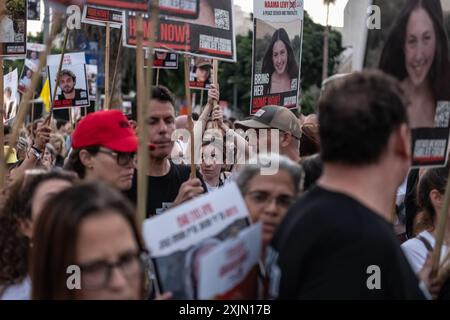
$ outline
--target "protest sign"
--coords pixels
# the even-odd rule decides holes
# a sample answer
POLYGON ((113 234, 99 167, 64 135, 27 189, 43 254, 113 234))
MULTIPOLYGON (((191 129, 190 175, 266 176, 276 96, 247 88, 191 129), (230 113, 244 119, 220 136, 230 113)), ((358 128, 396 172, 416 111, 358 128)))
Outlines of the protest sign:
POLYGON ((37 70, 39 63, 40 54, 45 51, 45 45, 36 43, 27 43, 26 64, 28 66, 32 69, 33 73, 39 71, 37 70))
POLYGON ((27 27, 27 0, 2 0, 0 3, 0 12, 5 12, 5 13, 0 22, 0 56, 18 56, 25 55, 26 51, 27 27))
POLYGON ((35 68, 35 65, 31 64, 30 62, 26 60, 23 68, 22 71, 19 82, 18 87, 19 92, 23 94, 28 90, 31 84, 31 80, 33 76, 34 73, 33 68, 35 68))
POLYGON ((88 93, 88 87, 85 63, 85 57, 84 53, 66 53, 64 57, 59 84, 56 85, 57 74, 61 55, 50 55, 47 59, 49 84, 52 100, 56 89, 56 97, 53 106, 55 110, 73 107, 81 107, 90 105, 88 93))
MULTIPOLYGON (((155 49, 172 50, 181 54, 187 54, 212 58, 234 62, 236 61, 235 40, 233 16, 233 8, 231 0, 200 0, 198 5, 199 11, 196 18, 190 17, 182 17, 175 13, 165 14, 161 11, 160 18, 160 22, 156 29, 155 49)), ((136 47, 136 12, 130 11, 125 13, 125 29, 124 46, 132 47, 136 47)), ((148 15, 144 14, 144 46, 148 42, 149 22, 148 15)))
POLYGON ((367 47, 365 55, 365 67, 369 68, 376 67, 399 80, 409 102, 408 109, 408 116, 413 138, 412 150, 413 158, 413 168, 445 166, 447 161, 450 106, 450 60, 448 50, 448 46, 450 27, 444 22, 450 18, 450 0, 433 1, 421 3, 421 8, 429 21, 433 22, 434 28, 423 20, 413 21, 414 13, 418 9, 410 2, 403 0, 375 0, 374 4, 378 6, 382 12, 390 12, 387 16, 383 18, 383 28, 376 28, 368 30, 367 47), (423 34, 429 34, 434 43, 429 44, 423 34), (427 90, 417 90, 425 86, 427 90), (417 26, 413 27, 411 21, 417 26))
POLYGON ((40 19, 40 0, 28 0, 28 20, 35 20, 39 21, 40 19))
MULTIPOLYGON (((178 54, 169 52, 159 51, 155 51, 154 54, 153 64, 153 68, 158 69, 178 69, 179 63, 179 58, 178 54)), ((148 56, 148 55, 147 51, 146 54, 146 60, 148 56)))
POLYGON ((225 240, 238 234, 238 232, 248 226, 248 212, 238 187, 235 183, 230 183, 219 189, 171 209, 156 217, 145 220, 143 228, 144 239, 153 260, 161 292, 172 291, 174 299, 196 299, 198 288, 196 281, 192 282, 192 270, 198 267, 198 254, 203 253, 225 240))
POLYGON ((253 61, 251 101, 250 114, 254 114, 265 105, 278 105, 293 108, 297 107, 300 84, 300 70, 303 27, 303 1, 254 1, 253 61))
POLYGON ((213 76, 214 73, 213 68, 213 63, 212 59, 205 58, 201 57, 196 57, 192 59, 191 58, 190 71, 189 87, 192 89, 203 89, 208 90, 214 81, 213 76))
POLYGON ((18 72, 16 68, 12 71, 4 76, 3 85, 3 103, 4 121, 8 121, 15 117, 17 112, 18 98, 17 90, 18 86, 18 72))
POLYGON ((87 4, 83 7, 82 22, 88 24, 106 26, 106 23, 109 23, 110 27, 116 28, 120 28, 122 24, 123 20, 123 12, 119 10, 109 9, 87 4))
POLYGON ((257 299, 258 277, 258 264, 261 254, 261 236, 262 232, 260 222, 244 230, 234 239, 228 240, 218 245, 200 257, 198 273, 194 278, 198 278, 199 285, 198 294, 198 299, 240 300, 245 299, 257 299))
POLYGON ((88 83, 88 89, 89 99, 94 101, 96 100, 97 92, 97 84, 98 70, 98 66, 96 65, 91 65, 87 64, 86 67, 86 71, 88 83))

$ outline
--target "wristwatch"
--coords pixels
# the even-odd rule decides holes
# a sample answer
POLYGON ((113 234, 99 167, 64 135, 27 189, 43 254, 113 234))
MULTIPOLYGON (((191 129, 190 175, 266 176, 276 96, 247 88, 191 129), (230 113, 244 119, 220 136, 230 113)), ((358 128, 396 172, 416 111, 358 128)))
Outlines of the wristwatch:
POLYGON ((42 155, 41 151, 36 148, 37 147, 32 146, 29 151, 30 151, 37 160, 37 161, 41 160, 42 156, 42 155))

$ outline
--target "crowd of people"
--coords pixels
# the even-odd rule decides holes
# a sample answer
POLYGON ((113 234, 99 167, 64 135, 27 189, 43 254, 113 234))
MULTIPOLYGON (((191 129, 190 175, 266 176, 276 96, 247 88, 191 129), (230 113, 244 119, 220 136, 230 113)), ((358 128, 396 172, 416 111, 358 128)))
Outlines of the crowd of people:
POLYGON ((256 299, 446 299, 450 296, 450 222, 446 222, 446 232, 437 274, 432 273, 432 257, 441 220, 449 171, 448 167, 411 170, 411 128, 433 125, 436 101, 447 98, 448 88, 442 87, 450 69, 446 37, 435 1, 411 0, 388 41, 392 50, 384 51, 379 70, 355 72, 330 83, 321 94, 316 113, 304 117, 299 111, 273 105, 265 106, 249 118, 241 121, 226 119, 219 105, 220 88, 212 84, 208 93, 208 102, 193 123, 193 135, 186 134, 189 117, 176 115, 175 98, 171 90, 159 85, 151 88, 151 100, 147 101, 148 167, 144 173, 137 171, 138 127, 119 110, 98 111, 85 116, 74 123, 52 118, 38 119, 21 128, 17 144, 10 141, 11 128, 5 127, 6 182, 0 196, 0 299, 170 299, 172 292, 157 292, 155 278, 136 213, 138 174, 147 176, 146 218, 151 219, 207 193, 218 192, 229 183, 237 183, 249 214, 249 224, 261 223, 261 252, 258 266, 259 280, 256 299), (436 54, 418 52, 413 41, 432 41, 436 54), (80 283, 68 281, 68 267, 80 268, 80 283), (392 64, 392 55, 404 56, 402 66, 392 64), (196 163, 195 172, 191 172, 191 163, 196 163), (397 49, 400 42, 408 45, 397 49), (423 114, 423 106, 431 109, 423 114), (275 163, 275 171, 267 171, 275 163), (419 98, 426 102, 417 104, 419 98))

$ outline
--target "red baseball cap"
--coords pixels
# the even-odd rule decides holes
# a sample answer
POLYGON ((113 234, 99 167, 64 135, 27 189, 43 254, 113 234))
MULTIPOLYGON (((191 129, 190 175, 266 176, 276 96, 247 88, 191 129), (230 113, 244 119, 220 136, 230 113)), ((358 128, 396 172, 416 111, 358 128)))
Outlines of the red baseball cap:
POLYGON ((74 149, 78 149, 96 146, 102 146, 118 152, 136 152, 138 148, 138 141, 136 136, 127 119, 120 110, 108 110, 106 111, 100 111, 89 114, 80 121, 73 133, 72 138, 72 146, 74 149))

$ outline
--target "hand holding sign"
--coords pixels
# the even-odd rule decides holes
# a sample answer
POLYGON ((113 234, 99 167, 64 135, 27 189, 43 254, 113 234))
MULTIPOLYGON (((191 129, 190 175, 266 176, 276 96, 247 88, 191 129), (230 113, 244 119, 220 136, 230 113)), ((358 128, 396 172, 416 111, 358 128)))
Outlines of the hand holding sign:
POLYGON ((200 179, 197 178, 188 180, 181 185, 179 192, 175 200, 174 201, 173 206, 175 206, 187 201, 199 195, 204 193, 204 190, 201 183, 200 179))

